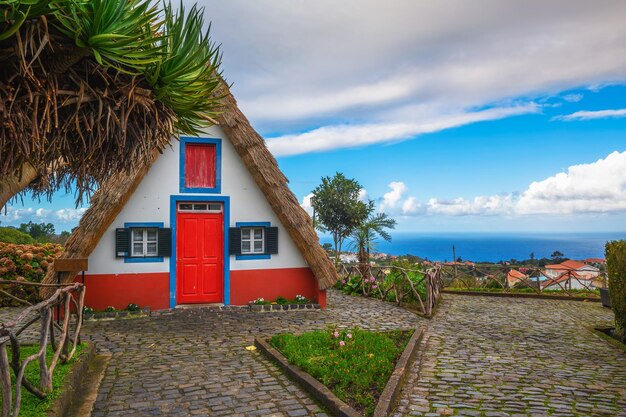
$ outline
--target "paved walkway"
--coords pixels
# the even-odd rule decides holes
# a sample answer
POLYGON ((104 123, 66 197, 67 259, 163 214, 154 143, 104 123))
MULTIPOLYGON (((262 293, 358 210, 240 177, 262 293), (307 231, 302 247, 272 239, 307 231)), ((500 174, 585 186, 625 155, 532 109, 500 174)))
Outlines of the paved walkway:
MULTIPOLYGON (((435 318, 430 322, 393 305, 329 291, 329 308, 323 311, 303 311, 279 313, 253 313, 247 310, 211 311, 204 309, 181 310, 151 318, 87 323, 84 334, 96 341, 99 351, 112 354, 97 399, 92 417, 127 416, 255 416, 325 416, 315 402, 259 353, 247 351, 255 336, 322 328, 331 324, 377 329, 411 328, 426 326, 421 369, 416 362, 395 416, 469 415, 474 416, 626 416, 626 354, 587 330, 585 326, 610 323, 613 314, 598 303, 447 295, 435 318)), ((0 320, 10 312, 0 309, 0 320)))
POLYGON ((329 292, 329 309, 321 311, 301 311, 269 313, 254 313, 245 310, 217 312, 204 309, 176 310, 173 314, 150 318, 87 323, 85 334, 95 341, 100 351, 113 353, 104 377, 92 416, 207 416, 324 416, 323 412, 311 398, 259 353, 247 351, 245 347, 252 344, 255 336, 322 328, 331 324, 377 329, 414 328, 427 322, 402 308, 370 299, 346 296, 338 292, 329 292))
POLYGON ((626 353, 612 346, 585 328, 595 323, 609 325, 613 314, 598 303, 466 296, 445 294, 444 304, 430 324, 422 346, 425 350, 421 370, 416 365, 396 415, 434 416, 445 415, 489 416, 626 416, 626 353))

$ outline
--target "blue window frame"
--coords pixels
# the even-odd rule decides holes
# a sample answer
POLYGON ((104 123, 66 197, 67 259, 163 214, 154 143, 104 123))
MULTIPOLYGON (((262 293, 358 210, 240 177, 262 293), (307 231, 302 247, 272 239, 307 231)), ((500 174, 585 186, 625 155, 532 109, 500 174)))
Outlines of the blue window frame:
MULTIPOLYGON (((235 256, 236 260, 258 260, 271 259, 271 254, 241 254, 235 256)), ((244 228, 248 227, 252 228, 257 227, 262 227, 264 228, 272 226, 270 222, 236 222, 235 226, 238 228, 244 228)), ((262 237, 265 239, 265 236, 262 237)))
POLYGON ((221 193, 221 172, 222 144, 221 139, 213 138, 180 137, 179 160, 179 184, 180 192, 185 193, 212 193, 217 194, 221 193), (189 144, 215 144, 216 158, 215 187, 211 188, 199 187, 185 187, 185 175, 186 169, 185 165, 186 145, 189 144))
MULTIPOLYGON (((128 255, 124 257, 124 263, 140 263, 161 262, 165 261, 163 257, 155 256, 146 257, 142 256, 132 256, 129 252, 128 255)), ((123 224, 125 229, 135 229, 139 228, 143 229, 148 228, 163 228, 165 223, 159 222, 127 222, 123 224)), ((131 231, 130 242, 130 249, 132 252, 132 233, 131 231)), ((157 251, 158 249, 158 241, 157 243, 157 251)))

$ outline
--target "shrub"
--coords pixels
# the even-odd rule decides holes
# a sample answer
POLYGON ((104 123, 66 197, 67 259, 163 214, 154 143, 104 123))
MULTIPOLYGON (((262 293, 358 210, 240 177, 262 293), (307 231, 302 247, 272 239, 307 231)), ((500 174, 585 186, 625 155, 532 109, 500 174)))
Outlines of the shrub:
MULTIPOLYGON (((63 249, 60 245, 54 244, 41 244, 23 245, 0 242, 0 278, 7 280, 41 282, 48 268, 57 257, 61 254, 63 249)), ((23 299, 32 303, 36 303, 40 301, 37 288, 11 284, 2 289, 14 296, 23 299)), ((16 306, 21 304, 7 297, 0 297, 0 306, 16 306)))
POLYGON ((141 310, 139 309, 141 309, 139 305, 132 303, 131 303, 127 306, 126 310, 130 312, 136 312, 141 310))
POLYGON ((34 242, 33 238, 29 235, 16 229, 8 227, 0 227, 0 242, 18 244, 31 244, 34 242))
POLYGON ((606 243, 606 251, 607 271, 609 282, 609 292, 611 301, 611 305, 615 315, 615 319, 616 329, 615 334, 617 338, 623 342, 626 342, 626 239, 619 241, 614 241, 606 243))
POLYGON ((276 304, 283 305, 289 304, 289 300, 284 297, 280 296, 276 298, 276 304))

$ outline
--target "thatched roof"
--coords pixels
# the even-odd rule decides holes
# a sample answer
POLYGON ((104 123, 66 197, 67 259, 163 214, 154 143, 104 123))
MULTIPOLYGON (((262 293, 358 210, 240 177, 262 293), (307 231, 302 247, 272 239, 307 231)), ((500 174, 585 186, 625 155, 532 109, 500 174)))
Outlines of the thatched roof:
MULTIPOLYGON (((263 138, 254 130, 249 121, 240 110, 228 87, 224 84, 223 111, 217 121, 234 147, 284 227, 308 264, 317 280, 320 289, 325 289, 333 285, 338 279, 334 266, 321 246, 311 220, 289 188, 287 179, 280 170, 275 159, 268 149, 263 138)), ((89 208, 81 219, 78 227, 67 241, 62 258, 87 258, 95 248, 101 238, 123 208, 138 186, 160 153, 154 151, 152 161, 130 174, 118 173, 105 182, 94 195, 89 208)), ((43 282, 52 282, 55 278, 54 268, 50 268, 43 282)), ((65 281, 71 280, 71 273, 61 278, 65 281)))

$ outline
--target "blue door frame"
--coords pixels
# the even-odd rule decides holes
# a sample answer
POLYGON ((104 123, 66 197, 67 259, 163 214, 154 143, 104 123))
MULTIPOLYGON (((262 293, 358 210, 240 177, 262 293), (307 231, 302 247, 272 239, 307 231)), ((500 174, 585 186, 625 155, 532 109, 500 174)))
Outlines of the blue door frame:
POLYGON ((172 252, 170 258, 170 308, 176 307, 176 286, 177 282, 176 275, 176 230, 177 202, 218 202, 223 204, 223 218, 224 222, 223 227, 224 231, 223 242, 224 254, 223 258, 224 270, 223 276, 224 282, 224 305, 230 305, 230 266, 229 243, 230 207, 230 198, 227 196, 200 196, 178 195, 172 195, 170 198, 170 212, 171 244, 172 252))

